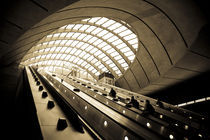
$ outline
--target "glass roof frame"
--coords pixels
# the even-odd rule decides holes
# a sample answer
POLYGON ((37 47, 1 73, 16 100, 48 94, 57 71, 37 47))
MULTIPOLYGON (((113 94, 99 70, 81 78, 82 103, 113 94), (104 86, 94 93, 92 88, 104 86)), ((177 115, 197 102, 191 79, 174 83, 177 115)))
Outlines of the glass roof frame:
MULTIPOLYGON (((38 42, 36 46, 32 47, 25 56, 22 60, 21 64, 25 65, 32 64, 36 63, 43 60, 49 61, 53 61, 58 62, 57 60, 62 61, 66 61, 65 59, 71 55, 68 62, 73 61, 78 62, 82 60, 87 63, 82 67, 90 73, 92 71, 101 73, 102 71, 107 70, 109 71, 117 78, 123 74, 128 68, 135 59, 135 55, 138 49, 139 43, 137 36, 131 29, 130 25, 123 21, 115 20, 104 17, 93 17, 85 19, 61 27, 46 36, 38 42), (97 61, 102 64, 97 65, 97 67, 95 63, 97 61), (85 52, 86 54, 81 57, 80 54, 85 52), (69 53, 66 53, 68 49, 69 53)), ((96 77, 96 75, 94 76, 91 77, 96 77)))

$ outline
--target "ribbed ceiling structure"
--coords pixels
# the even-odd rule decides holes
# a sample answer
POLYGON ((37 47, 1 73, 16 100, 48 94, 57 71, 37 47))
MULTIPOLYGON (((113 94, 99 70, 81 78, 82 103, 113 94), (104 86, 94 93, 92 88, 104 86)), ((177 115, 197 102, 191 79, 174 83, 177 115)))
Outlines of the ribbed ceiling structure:
POLYGON ((111 72, 117 79, 127 70, 130 65, 134 60, 138 47, 138 40, 136 34, 132 30, 130 25, 125 22, 121 20, 117 20, 109 19, 105 17, 94 17, 92 18, 87 18, 59 28, 39 41, 35 46, 31 48, 22 60, 21 64, 26 65, 37 65, 42 68, 51 66, 61 67, 69 69, 72 67, 77 67, 89 73, 93 78, 97 79, 97 76, 104 72, 111 72))

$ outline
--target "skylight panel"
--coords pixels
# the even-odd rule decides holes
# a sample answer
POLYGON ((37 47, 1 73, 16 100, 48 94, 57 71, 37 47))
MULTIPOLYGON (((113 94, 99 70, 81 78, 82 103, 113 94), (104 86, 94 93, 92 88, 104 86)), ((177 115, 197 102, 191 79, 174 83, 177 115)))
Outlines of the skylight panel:
POLYGON ((56 33, 52 36, 55 37, 59 37, 60 33, 56 33))
POLYGON ((116 23, 107 28, 110 30, 113 30, 123 25, 119 23, 116 23))
POLYGON ((48 60, 50 58, 52 54, 47 54, 46 57, 48 60))
POLYGON ((108 65, 112 68, 115 66, 117 66, 113 63, 112 63, 108 65))
POLYGON ((98 61, 95 57, 94 59, 90 62, 94 64, 95 63, 98 61))
POLYGON ((113 42, 111 43, 115 46, 119 44, 123 43, 124 42, 120 39, 116 40, 113 42))
POLYGON ((60 37, 65 37, 67 33, 65 32, 63 33, 62 34, 61 32, 60 37))
POLYGON ((109 20, 103 24, 102 25, 103 27, 107 27, 115 23, 115 21, 113 20, 109 20))
POLYGON ((93 68, 92 73, 96 73, 97 71, 98 70, 94 69, 93 68))
POLYGON ((107 49, 113 48, 109 45, 107 45, 101 49, 105 50, 103 51, 109 50, 107 49))
POLYGON ((73 47, 75 47, 79 42, 80 41, 74 40, 71 45, 73 47))
POLYGON ((79 64, 80 66, 80 64, 84 62, 85 61, 81 59, 76 63, 79 64))
POLYGON ((75 39, 82 33, 74 33, 74 34, 71 38, 75 39))
POLYGON ((82 21, 86 22, 91 19, 89 18, 85 19, 82 20, 82 21))
POLYGON ((103 61, 105 61, 109 60, 109 57, 105 56, 107 57, 102 58, 103 61))
POLYGON ((128 29, 124 26, 122 26, 112 31, 116 32, 114 33, 119 33, 125 30, 126 30, 128 29))
POLYGON ((62 65, 62 61, 59 61, 58 59, 58 61, 54 63, 56 65, 58 65, 56 66, 62 65))
POLYGON ((92 65, 88 64, 84 66, 86 67, 85 68, 87 69, 92 65))
POLYGON ((71 56, 72 55, 67 55, 65 59, 65 60, 69 60, 69 59, 71 56))
POLYGON ((36 57, 36 59, 40 59, 41 57, 41 55, 40 55, 36 57))
POLYGON ((77 63, 80 59, 77 57, 72 61, 75 63, 77 63))
POLYGON ((132 47, 137 50, 138 48, 138 44, 133 44, 132 47))
POLYGON ((83 58, 86 59, 90 56, 88 53, 84 55, 83 58))
POLYGON ((102 42, 104 42, 100 39, 97 40, 92 43, 96 46, 102 42))
POLYGON ((33 59, 32 57, 30 61, 32 61, 36 58, 33 57, 33 59))
POLYGON ((101 54, 102 52, 99 50, 93 54, 96 56, 97 56, 101 54))
POLYGON ((135 56, 136 55, 131 55, 133 56, 129 56, 128 58, 130 61, 134 60, 135 56))
POLYGON ((116 72, 118 70, 119 70, 116 66, 111 68, 116 72))
POLYGON ((55 51, 55 52, 59 52, 62 47, 57 47, 55 51))
POLYGON ((74 54, 77 50, 76 48, 73 48, 71 52, 70 53, 70 54, 74 54))
POLYGON ((78 30, 84 31, 91 25, 84 25, 78 30))
POLYGON ((82 39, 85 41, 87 41, 91 38, 93 37, 91 35, 87 35, 85 38, 82 39))
POLYGON ((83 24, 76 24, 73 28, 74 30, 78 30, 82 25, 83 24))
POLYGON ((92 48, 94 49, 90 50, 90 53, 94 54, 98 49, 96 48, 92 48))
POLYGON ((87 22, 94 23, 98 20, 101 18, 100 17, 95 17, 93 18, 92 18, 87 22))
POLYGON ((85 32, 91 33, 89 32, 93 31, 96 27, 95 26, 90 26, 85 32))
POLYGON ((72 29, 73 28, 75 24, 70 24, 65 28, 68 29, 72 29))
POLYGON ((66 54, 62 54, 60 58, 60 59, 64 59, 67 55, 66 54))
POLYGON ((81 47, 82 50, 85 50, 89 45, 90 44, 84 43, 81 47))
POLYGON ((45 42, 41 45, 47 45, 48 43, 49 42, 45 42))
POLYGON ((113 61, 109 60, 105 62, 107 65, 111 64, 112 62, 113 61))
POLYGON ((89 52, 90 50, 94 48, 92 45, 89 45, 85 50, 89 52))
POLYGON ((118 36, 114 36, 112 37, 107 40, 108 42, 112 42, 120 38, 116 37, 118 36))
POLYGON ((91 65, 88 69, 90 71, 92 71, 94 69, 91 65))
POLYGON ((63 29, 67 27, 67 25, 60 27, 60 29, 63 29))
POLYGON ((102 64, 97 67, 100 69, 104 68, 104 64, 103 66, 102 64))
POLYGON ((51 60, 47 62, 47 65, 49 65, 53 62, 51 60))
POLYGON ((74 33, 73 32, 69 32, 66 36, 66 38, 70 38, 74 33))
POLYGON ((49 38, 53 36, 52 34, 48 35, 47 34, 47 38, 49 38))
POLYGON ((44 52, 44 49, 40 49, 42 50, 39 50, 39 52, 44 52))
POLYGON ((89 40, 87 41, 90 43, 92 43, 99 38, 96 37, 93 37, 89 40))
POLYGON ((123 63, 122 65, 121 63, 122 67, 127 68, 128 66, 128 64, 127 63, 123 63))
POLYGON ((130 56, 135 54, 131 51, 129 51, 125 53, 126 56, 130 56))
POLYGON ((128 44, 134 44, 138 43, 138 39, 136 38, 132 40, 127 41, 130 43, 128 44))
POLYGON ((109 33, 104 36, 101 37, 106 40, 107 39, 113 36, 113 34, 111 33, 109 33))
POLYGON ((98 33, 104 29, 98 28, 96 28, 93 32, 92 30, 92 34, 94 34, 94 35, 98 33))
POLYGON ((115 49, 112 48, 106 51, 108 54, 112 54, 110 53, 115 52, 115 49))
POLYGON ((105 67, 101 69, 103 70, 102 71, 106 72, 107 71, 108 71, 106 67, 105 67))
POLYGON ((87 53, 83 51, 83 52, 80 53, 79 56, 82 57, 87 53))
POLYGON ((131 34, 129 35, 128 35, 124 37, 122 37, 126 40, 130 40, 136 38, 136 35, 135 34, 131 34))
POLYGON ((102 62, 98 61, 95 63, 95 66, 99 67, 98 66, 102 64, 100 63, 102 62))
POLYGON ((59 59, 60 58, 62 54, 57 54, 56 59, 59 59))
POLYGON ((84 33, 80 34, 81 35, 77 37, 79 38, 76 39, 81 40, 86 36, 88 35, 86 34, 82 34, 84 33))
POLYGON ((49 41, 48 44, 51 45, 55 43, 55 41, 49 41))
POLYGON ((120 76, 122 73, 121 74, 120 70, 118 70, 114 72, 120 76))
POLYGON ((131 51, 130 50, 130 48, 126 47, 120 50, 120 51, 124 53, 125 52, 131 51))
POLYGON ((46 52, 50 51, 50 48, 46 48, 45 51, 46 52))
POLYGON ((71 62, 73 62, 73 60, 77 57, 73 56, 70 56, 72 57, 68 60, 71 62))
POLYGON ((116 51, 115 51, 109 55, 113 56, 112 57, 119 55, 120 54, 116 51))
POLYGON ((78 48, 80 48, 84 43, 85 42, 80 42, 75 46, 78 48))
POLYGON ((88 63, 85 61, 80 65, 83 67, 88 63))
POLYGON ((95 75, 98 76, 100 75, 100 72, 96 72, 95 75))
POLYGON ((103 52, 102 54, 98 56, 100 59, 106 56, 103 52))
POLYGON ((91 56, 86 59, 89 61, 90 61, 95 58, 91 55, 91 56))
POLYGON ((75 53, 76 56, 80 54, 82 51, 81 50, 77 50, 75 53))
POLYGON ((56 40, 54 44, 56 45, 60 43, 62 41, 60 40, 56 40))
POLYGON ((65 53, 69 53, 72 49, 73 48, 68 47, 65 52, 65 53))
POLYGON ((133 33, 131 32, 133 31, 127 30, 124 31, 119 34, 121 37, 122 37, 133 33))
POLYGON ((128 46, 124 43, 122 43, 116 46, 118 49, 121 49, 128 46))
POLYGON ((104 30, 102 31, 96 35, 100 37, 103 36, 109 32, 106 30, 104 30))
POLYGON ((105 47, 104 46, 108 44, 105 42, 103 42, 97 45, 99 48, 105 47))
POLYGON ((123 59, 119 60, 118 59, 118 63, 123 64, 121 63, 125 63, 125 60, 123 59))
POLYGON ((69 46, 73 41, 74 40, 68 40, 65 45, 69 46))
POLYGON ((62 40, 60 43, 60 45, 64 45, 68 40, 62 40))
POLYGON ((114 59, 117 60, 121 59, 123 58, 119 55, 117 56, 115 56, 114 59))
POLYGON ((64 53, 67 48, 68 47, 66 47, 64 47, 59 51, 63 53, 63 51, 64 53))
POLYGON ((108 20, 108 19, 104 17, 102 18, 95 23, 96 24, 100 25, 104 23, 108 20))

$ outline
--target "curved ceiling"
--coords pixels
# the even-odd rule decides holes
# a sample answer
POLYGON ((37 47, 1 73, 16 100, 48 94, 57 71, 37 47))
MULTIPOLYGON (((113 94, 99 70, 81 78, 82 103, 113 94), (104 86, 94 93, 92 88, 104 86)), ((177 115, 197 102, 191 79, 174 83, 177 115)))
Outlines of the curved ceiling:
POLYGON ((125 22, 121 20, 117 20, 111 19, 104 17, 95 17, 91 18, 87 18, 61 27, 46 36, 38 42, 35 46, 30 49, 23 59, 21 63, 23 65, 37 65, 40 67, 44 67, 51 64, 56 64, 58 60, 62 60, 59 66, 67 65, 66 62, 69 62, 78 66, 86 70, 92 77, 97 78, 97 76, 104 72, 110 72, 117 78, 121 76, 128 68, 133 61, 135 57, 136 52, 138 49, 138 39, 136 35, 132 30, 130 25, 125 22))
MULTIPOLYGON (((32 10, 31 15, 25 14, 25 7, 23 6, 22 8, 24 12, 18 14, 24 17, 17 20, 16 24, 21 25, 24 30, 20 34, 18 29, 14 30, 13 23, 11 28, 5 28, 4 37, 8 37, 2 39, 4 42, 13 38, 14 42, 10 41, 10 47, 5 47, 5 51, 0 51, 4 54, 0 60, 5 66, 15 63, 19 64, 23 57, 29 50, 40 42, 44 40, 46 36, 51 34, 56 30, 70 23, 75 24, 79 21, 79 25, 86 21, 81 20, 93 17, 106 17, 110 19, 121 19, 116 21, 122 24, 121 20, 129 24, 135 32, 138 37, 138 50, 131 50, 135 55, 135 59, 131 60, 126 61, 127 57, 123 57, 123 53, 118 52, 129 66, 126 70, 121 66, 114 62, 115 59, 111 59, 122 74, 117 80, 118 86, 144 94, 150 93, 154 91, 186 79, 193 76, 201 73, 209 69, 210 63, 209 46, 203 40, 202 33, 205 28, 203 28, 206 23, 205 19, 201 16, 200 11, 190 0, 186 1, 167 1, 141 0, 105 0, 81 0, 71 4, 66 4, 64 9, 54 10, 52 14, 48 14, 45 18, 41 17, 38 19, 37 15, 46 15, 46 11, 42 11, 31 3, 27 3, 32 10), (11 36, 17 32, 19 38, 11 36), (31 25, 26 28, 24 27, 27 25, 31 25), (129 65, 129 61, 133 63, 129 65), (31 24, 27 24, 26 19, 27 21, 31 24)), ((53 4, 49 2, 46 6, 47 7, 53 4)), ((88 25, 92 26, 94 24, 89 22, 88 25)), ((83 33, 78 30, 74 30, 78 33, 83 33)), ((103 26, 97 25, 98 26, 103 30, 103 26)), ((43 52, 39 54, 48 55, 43 52)), ((107 70, 112 70, 111 68, 107 67, 107 70)), ((8 20, 12 22, 12 17, 8 20)), ((89 32, 85 34, 91 35, 89 32)), ((46 42, 51 40, 45 40, 46 42)))

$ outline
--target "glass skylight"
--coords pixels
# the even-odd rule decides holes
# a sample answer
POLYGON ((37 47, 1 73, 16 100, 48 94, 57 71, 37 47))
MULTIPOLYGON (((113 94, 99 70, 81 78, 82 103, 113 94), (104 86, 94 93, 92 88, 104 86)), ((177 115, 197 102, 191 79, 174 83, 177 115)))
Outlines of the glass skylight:
POLYGON ((92 77, 97 79, 97 76, 103 72, 110 72, 117 78, 121 76, 127 69, 134 60, 136 52, 138 48, 138 39, 136 34, 131 30, 131 26, 124 21, 111 19, 104 17, 94 17, 81 20, 68 25, 63 26, 53 32, 49 34, 41 40, 33 47, 28 52, 22 60, 21 64, 26 65, 38 65, 39 68, 51 70, 57 67, 65 69, 69 69, 73 66, 83 70, 89 73, 92 77))

